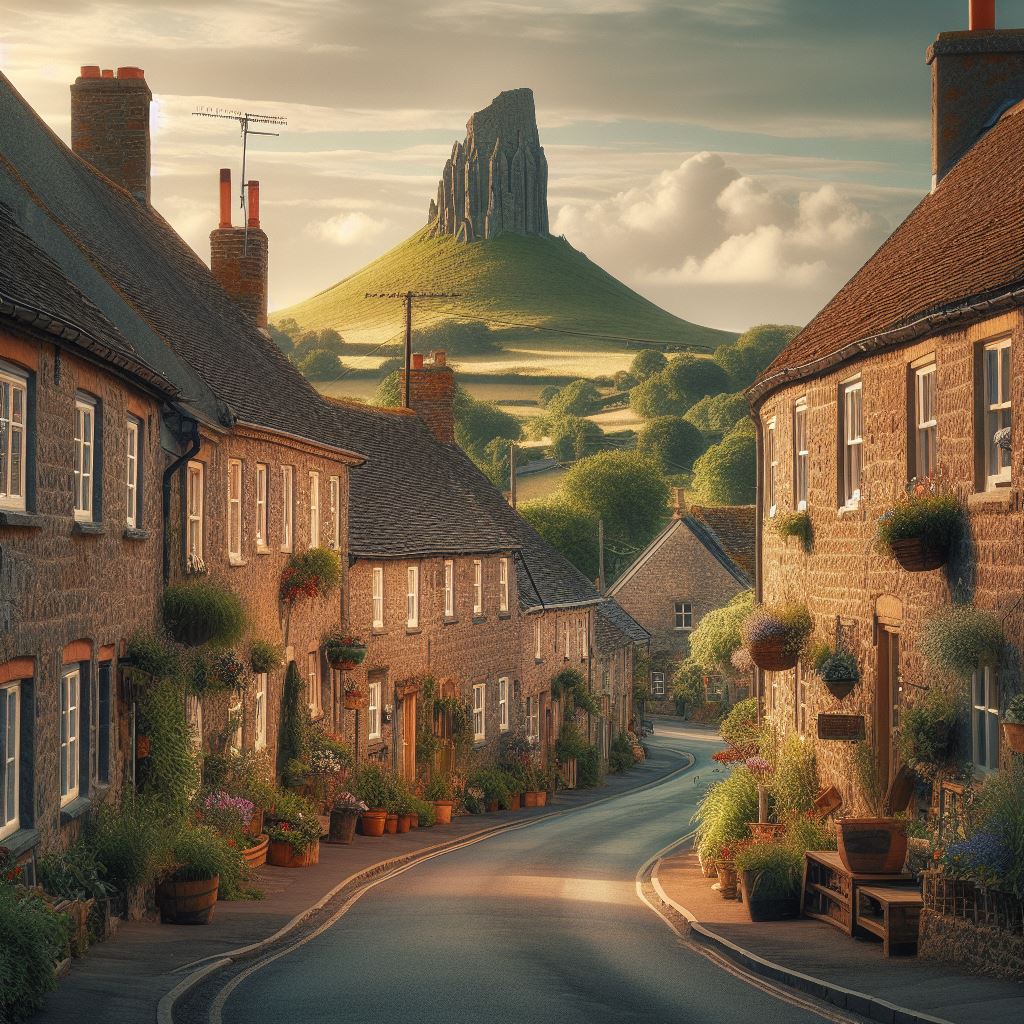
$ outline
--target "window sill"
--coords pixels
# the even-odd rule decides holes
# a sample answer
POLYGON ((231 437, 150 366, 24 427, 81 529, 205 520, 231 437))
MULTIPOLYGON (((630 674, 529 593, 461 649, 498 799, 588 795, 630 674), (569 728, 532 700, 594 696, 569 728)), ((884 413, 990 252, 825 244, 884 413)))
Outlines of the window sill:
POLYGON ((262 546, 257 546, 256 551, 256 555, 269 555, 273 553, 272 549, 270 547, 262 546))
POLYGON ((102 535, 106 533, 106 529, 102 522, 75 521, 72 527, 72 534, 92 536, 102 535))
POLYGON ((458 625, 459 619, 455 617, 445 617, 443 620, 443 625, 458 625))
POLYGON ((380 626, 375 626, 371 628, 371 636, 381 636, 386 635, 387 631, 386 627, 380 626))
POLYGON ((482 615, 474 615, 472 622, 474 624, 481 624, 487 622, 487 617, 482 615))
POLYGON ((33 513, 17 510, 0 510, 0 527, 41 528, 43 524, 42 517, 33 513))
POLYGON ((37 845, 39 841, 39 831, 33 828, 21 828, 0 841, 0 846, 6 848, 13 857, 17 858, 37 845))
POLYGON ((502 620, 511 619, 511 612, 507 611, 503 611, 498 614, 498 618, 502 620))
POLYGON ((478 750, 483 749, 486 745, 486 737, 480 738, 474 737, 473 746, 473 750, 478 750))
POLYGON ((132 541, 144 541, 149 539, 149 531, 133 527, 127 527, 123 533, 123 538, 132 541))
POLYGON ((418 635, 422 633, 422 627, 412 627, 406 626, 405 632, 407 636, 418 635))
POLYGON ((990 509, 1008 509, 1014 506, 1017 496, 1017 491, 1009 487, 968 494, 967 499, 968 510, 981 508, 990 509))
POLYGON ((837 511, 837 518, 841 520, 846 519, 853 519, 864 520, 865 514, 859 502, 858 503, 842 506, 837 511))
POLYGON ((244 566, 249 563, 247 560, 239 556, 229 556, 228 562, 230 566, 235 567, 244 566))
POLYGON ((91 802, 89 798, 85 796, 79 796, 62 807, 60 811, 60 821, 61 825, 65 825, 85 815, 91 806, 91 802))
POLYGON ((534 664, 537 665, 543 664, 545 659, 535 657, 534 660, 534 664))

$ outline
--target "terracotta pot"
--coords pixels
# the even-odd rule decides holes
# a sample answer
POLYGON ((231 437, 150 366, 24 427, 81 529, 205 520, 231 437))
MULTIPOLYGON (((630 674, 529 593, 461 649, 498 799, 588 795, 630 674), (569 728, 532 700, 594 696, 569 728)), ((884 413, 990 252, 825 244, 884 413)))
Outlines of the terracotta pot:
POLYGON ((247 834, 257 837, 263 835, 264 817, 264 810, 261 808, 254 808, 252 816, 245 829, 247 834))
POLYGON ((837 699, 842 700, 852 692, 856 685, 857 680, 822 680, 823 684, 833 697, 837 699))
POLYGON ((537 792, 537 806, 542 807, 546 806, 548 801, 548 794, 546 790, 541 790, 537 792))
POLYGON ((784 671, 794 668, 797 664, 799 652, 789 650, 783 638, 771 638, 748 644, 748 651, 753 662, 761 669, 767 671, 784 671))
POLYGON ((717 862, 716 866, 719 885, 719 893, 723 898, 730 899, 736 898, 737 892, 737 873, 733 864, 725 862, 717 862))
POLYGON ((410 829, 416 829, 420 827, 419 814, 409 814, 410 822, 410 829))
POLYGON ((384 834, 387 815, 386 811, 380 810, 369 810, 364 812, 359 819, 359 825, 361 834, 368 837, 379 837, 384 834))
POLYGON ((921 538, 905 538, 889 542, 889 550, 893 557, 906 571, 913 572, 929 571, 939 568, 947 562, 948 552, 926 546, 921 538))
POLYGON ((255 868, 263 865, 267 862, 269 842, 269 838, 265 833, 257 837, 260 841, 257 844, 246 849, 242 850, 243 859, 250 868, 255 868))
POLYGON ((412 821, 413 815, 409 814, 402 814, 397 816, 397 830, 399 834, 404 834, 409 832, 412 826, 412 821))
POLYGON ((1024 754, 1024 724, 1004 722, 1002 725, 1004 737, 1009 748, 1013 751, 1019 754, 1024 754))
POLYGON ((151 745, 150 736, 143 734, 136 735, 136 760, 141 760, 149 757, 151 752, 151 745))
POLYGON ((847 818, 837 821, 838 851, 843 863, 850 872, 857 874, 895 874, 903 870, 907 849, 906 820, 891 818, 847 818))
POLYGON ((331 844, 347 845, 353 843, 356 824, 359 818, 359 812, 355 810, 331 810, 330 814, 329 833, 326 841, 331 844))
POLYGON ((538 806, 538 795, 537 791, 528 791, 523 794, 523 806, 526 808, 534 808, 538 806))
POLYGON ((521 809, 521 796, 518 792, 510 796, 509 809, 515 811, 521 809))
POLYGON ((800 914, 800 894, 795 894, 790 896, 776 897, 764 899, 759 897, 754 889, 754 872, 745 871, 740 873, 740 883, 742 898, 752 921, 773 921, 797 918, 800 914))
POLYGON ((186 881, 164 881, 158 886, 156 896, 162 923, 179 924, 207 924, 212 916, 217 900, 217 892, 219 885, 219 875, 209 879, 186 881))
POLYGON ((451 824, 454 801, 433 801, 436 815, 436 823, 440 825, 447 824, 451 824))
POLYGON ((389 834, 396 834, 398 830, 398 814, 388 813, 385 820, 385 831, 389 834))
POLYGON ((499 800, 487 800, 485 809, 489 813, 496 813, 499 809, 499 800))
POLYGON ((299 853, 291 844, 283 840, 271 840, 269 846, 268 861, 271 865, 286 868, 298 868, 310 866, 319 863, 319 840, 299 853))

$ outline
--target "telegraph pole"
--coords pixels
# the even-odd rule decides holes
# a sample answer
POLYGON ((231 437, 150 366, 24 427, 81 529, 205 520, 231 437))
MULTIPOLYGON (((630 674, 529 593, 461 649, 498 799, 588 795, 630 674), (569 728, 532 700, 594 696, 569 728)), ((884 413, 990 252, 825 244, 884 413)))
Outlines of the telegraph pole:
POLYGON ((365 293, 364 297, 368 299, 401 299, 404 304, 405 316, 404 359, 406 372, 405 376, 404 407, 411 408, 410 372, 411 368, 412 344, 412 311, 413 301, 419 299, 448 299, 461 297, 456 293, 435 293, 407 291, 405 292, 379 293, 365 293))
POLYGON ((510 504, 513 509, 516 509, 517 497, 516 487, 517 461, 517 447, 515 442, 510 442, 509 458, 510 464, 510 479, 509 483, 510 499, 510 504))

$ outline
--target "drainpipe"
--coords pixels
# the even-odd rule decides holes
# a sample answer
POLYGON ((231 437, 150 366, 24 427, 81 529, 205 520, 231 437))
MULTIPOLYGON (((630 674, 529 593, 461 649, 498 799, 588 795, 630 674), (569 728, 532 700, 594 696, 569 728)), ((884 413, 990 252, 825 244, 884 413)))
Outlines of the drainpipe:
MULTIPOLYGON (((756 496, 755 501, 755 569, 754 592, 755 603, 759 604, 763 598, 762 577, 763 509, 763 430, 758 407, 752 408, 751 415, 754 423, 756 444, 755 453, 756 496)), ((764 688, 763 671, 755 665, 754 670, 754 686, 757 703, 757 722, 761 725, 764 710, 763 706, 764 688)))
POLYGON ((176 472, 199 452, 201 445, 198 422, 184 413, 181 409, 172 406, 173 410, 181 417, 182 427, 188 431, 188 447, 184 454, 174 459, 164 472, 162 483, 163 539, 163 558, 162 562, 163 582, 165 588, 169 582, 171 558, 169 538, 171 483, 176 472))

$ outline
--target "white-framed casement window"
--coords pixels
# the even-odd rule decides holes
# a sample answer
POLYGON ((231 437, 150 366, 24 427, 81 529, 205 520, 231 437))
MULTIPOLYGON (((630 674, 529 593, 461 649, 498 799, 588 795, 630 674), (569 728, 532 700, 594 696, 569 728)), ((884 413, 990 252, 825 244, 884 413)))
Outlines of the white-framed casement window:
POLYGON ((444 618, 454 618, 455 612, 454 571, 454 561, 449 559, 444 561, 443 565, 444 583, 444 618))
POLYGON ((0 841, 20 829, 20 719, 21 687, 17 682, 0 686, 0 841))
POLYGON ((499 611, 504 613, 509 611, 509 561, 507 557, 503 557, 499 559, 499 611))
POLYGON ((281 551, 292 552, 294 539, 294 467, 290 465, 281 465, 282 528, 281 551))
POLYGON ((75 493, 74 508, 74 519, 84 522, 93 522, 95 500, 94 466, 96 417, 97 406, 95 400, 88 396, 80 394, 75 398, 75 424, 74 443, 75 447, 74 480, 75 493))
POLYGON ((653 696, 662 698, 665 694, 665 676, 664 672, 656 671, 651 671, 651 691, 653 696))
POLYGON ((319 652, 315 650, 309 652, 307 658, 307 673, 308 705, 312 719, 318 718, 323 714, 321 691, 320 666, 319 652))
POLYGON ((257 550, 265 550, 268 546, 268 468, 266 464, 257 463, 255 468, 256 508, 255 535, 257 550))
POLYGON ((241 563, 242 549, 242 464, 240 460, 234 459, 228 459, 228 549, 229 561, 233 563, 241 563))
POLYGON ((980 668, 972 676, 971 728, 972 736, 972 759, 976 772, 983 773, 995 771, 998 767, 1000 720, 999 715, 999 690, 996 670, 988 665, 980 668))
POLYGON ((486 708, 486 683, 481 683, 473 685, 472 721, 474 742, 478 743, 484 741, 486 736, 486 722, 485 718, 486 708))
POLYGON ((540 737, 539 730, 540 715, 539 712, 539 698, 536 696, 529 696, 526 702, 526 734, 527 740, 531 743, 537 743, 540 737))
POLYGON ((499 677, 498 682, 499 724, 500 731, 504 732, 509 730, 509 679, 506 677, 499 677))
POLYGON ((779 672, 772 672, 767 674, 769 679, 768 694, 768 702, 769 710, 774 710, 778 708, 779 704, 779 672))
POLYGON ((764 506, 767 510, 770 517, 775 515, 777 510, 776 497, 777 464, 776 449, 776 420, 773 416, 767 421, 764 439, 764 506))
POLYGON ((258 751, 265 749, 267 745, 268 673, 258 673, 255 678, 254 701, 253 705, 254 721, 254 749, 258 751))
POLYGON ((27 376, 0 363, 0 508, 15 510, 26 510, 27 417, 27 376))
POLYGON ((368 699, 367 716, 368 736, 370 740, 379 739, 381 735, 381 685, 378 681, 368 683, 368 699))
POLYGON ((983 420, 985 460, 985 485, 987 490, 1008 485, 1011 481, 1011 453, 995 442, 996 433, 1012 425, 1011 388, 1011 343, 1009 337, 985 345, 983 352, 983 420))
POLYGON ((243 705, 240 699, 235 703, 230 705, 228 711, 228 721, 231 732, 229 744, 230 753, 236 756, 242 752, 243 740, 243 726, 244 718, 243 705))
POLYGON ((331 522, 331 533, 329 545, 332 550, 341 550, 340 492, 340 478, 332 475, 329 479, 329 498, 331 522))
POLYGON ((841 450, 840 454, 841 478, 840 498, 843 506, 848 507, 858 505, 861 494, 861 480, 863 460, 863 446, 862 381, 857 380, 842 385, 840 389, 841 438, 841 450))
POLYGON ((371 574, 372 602, 372 626, 377 629, 384 628, 384 574, 383 567, 373 567, 371 574))
POLYGON ((320 543, 320 529, 321 525, 320 508, 320 473, 312 470, 309 474, 309 498, 310 528, 309 547, 318 547, 320 543))
POLYGON ((204 464, 199 462, 189 462, 187 467, 186 490, 186 513, 187 519, 186 542, 186 554, 189 567, 201 568, 203 564, 204 548, 204 464))
POLYGON ((126 425, 126 526, 132 529, 138 528, 141 522, 141 478, 140 445, 142 425, 137 418, 129 416, 126 425))
POLYGON ((482 615, 483 607, 482 579, 482 561, 479 559, 475 559, 473 565, 473 612, 474 616, 478 616, 482 615))
POLYGON ((407 628, 412 629, 419 628, 419 566, 412 565, 407 567, 407 628))
POLYGON ((915 460, 914 473, 919 480, 934 475, 937 469, 936 443, 937 437, 937 423, 935 406, 936 388, 936 366, 934 362, 914 370, 914 407, 915 413, 914 436, 914 448, 915 460))
POLYGON ((794 402, 793 417, 793 462, 794 506, 797 511, 807 510, 809 483, 809 446, 807 424, 808 406, 806 397, 801 397, 794 402))
POLYGON ((61 675, 60 736, 60 803, 62 807, 79 797, 80 786, 80 745, 81 669, 79 665, 65 667, 61 675))
POLYGON ((535 653, 534 653, 535 661, 542 661, 542 636, 543 632, 542 625, 542 616, 538 615, 535 620, 534 627, 535 653))
POLYGON ((195 750, 201 751, 203 743, 203 715, 201 697, 189 693, 186 697, 186 718, 190 739, 195 750))
POLYGON ((674 604, 674 630, 689 631, 693 629, 693 618, 692 603, 683 601, 676 601, 674 604))

